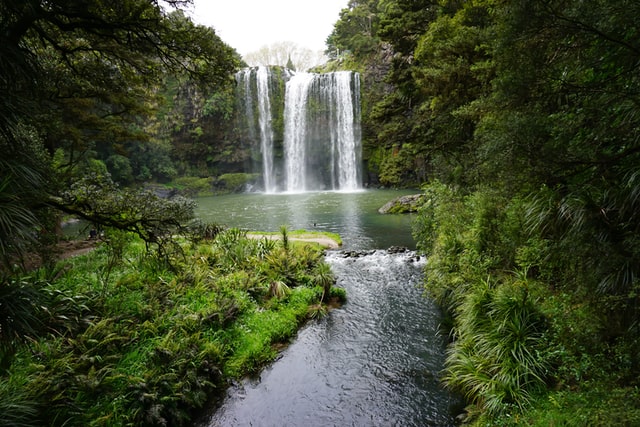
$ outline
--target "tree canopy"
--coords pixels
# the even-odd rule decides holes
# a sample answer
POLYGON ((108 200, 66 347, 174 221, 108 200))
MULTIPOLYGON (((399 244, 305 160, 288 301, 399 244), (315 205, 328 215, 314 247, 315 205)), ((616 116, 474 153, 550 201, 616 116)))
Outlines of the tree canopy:
POLYGON ((162 102, 159 91, 169 81, 167 76, 183 76, 203 88, 223 88, 231 84, 233 72, 239 64, 238 53, 221 41, 211 28, 196 25, 179 10, 191 2, 180 0, 129 0, 113 3, 88 0, 56 1, 27 0, 22 2, 1 2, 0 7, 0 33, 4 36, 0 52, 0 89, 3 95, 0 105, 0 146, 7 155, 0 160, 0 237, 3 254, 11 247, 16 248, 39 227, 37 217, 48 197, 70 185, 77 176, 89 172, 104 172, 104 167, 92 160, 92 152, 101 152, 123 176, 131 175, 129 158, 136 148, 150 141, 145 127, 162 102))
POLYGON ((294 42, 286 41, 282 42, 277 42, 270 45, 265 45, 256 51, 245 54, 244 59, 249 65, 254 66, 260 65, 265 66, 284 66, 295 71, 305 71, 324 62, 326 58, 325 59, 321 52, 315 52, 307 48, 303 48, 294 42))

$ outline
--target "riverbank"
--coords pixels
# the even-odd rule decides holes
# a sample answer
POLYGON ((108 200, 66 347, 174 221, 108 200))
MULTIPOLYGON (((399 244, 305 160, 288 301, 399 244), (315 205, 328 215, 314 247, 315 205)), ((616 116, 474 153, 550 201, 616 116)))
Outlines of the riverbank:
MULTIPOLYGON (((320 246, 296 244, 285 248, 283 243, 273 240, 248 238, 240 230, 230 229, 199 245, 185 239, 176 240, 162 256, 148 252, 144 243, 124 234, 113 236, 91 252, 65 259, 54 268, 55 274, 39 271, 10 283, 17 293, 29 288, 34 311, 46 306, 48 310, 36 312, 42 324, 41 338, 16 353, 8 370, 0 375, 0 405, 3 409, 3 420, 12 425, 48 425, 54 419, 69 425, 188 425, 193 414, 223 394, 231 381, 257 371, 274 358, 304 322, 327 311, 321 300, 334 278, 323 260, 323 250, 320 246)), ((329 297, 344 299, 344 290, 331 287, 329 297)))
MULTIPOLYGON (((316 244, 327 249, 337 249, 342 246, 342 241, 339 235, 334 233, 302 230, 287 231, 287 238, 292 241, 316 244)), ((282 241, 283 237, 281 232, 247 232, 247 238, 260 239, 265 238, 271 240, 277 240, 282 241)))

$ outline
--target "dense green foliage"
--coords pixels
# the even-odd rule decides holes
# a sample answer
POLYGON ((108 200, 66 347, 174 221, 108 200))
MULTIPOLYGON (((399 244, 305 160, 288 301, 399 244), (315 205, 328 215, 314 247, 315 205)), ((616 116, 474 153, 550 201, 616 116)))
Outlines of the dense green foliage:
MULTIPOLYGON (((465 0, 350 0, 326 43, 332 60, 324 69, 354 68, 362 74, 362 132, 367 184, 391 186, 423 185, 426 200, 416 220, 415 235, 420 249, 429 255, 425 288, 447 309, 452 336, 444 382, 468 398, 470 419, 481 425, 639 424, 638 391, 640 340, 640 169, 639 2, 632 0, 465 0)), ((293 329, 299 314, 287 313, 277 332, 261 331, 246 342, 238 335, 203 349, 197 337, 190 348, 173 348, 172 334, 206 333, 187 323, 201 317, 182 317, 174 304, 184 296, 164 299, 184 282, 214 284, 201 270, 187 274, 179 260, 189 255, 169 237, 191 217, 189 203, 178 199, 166 203, 148 193, 114 186, 106 176, 125 186, 148 181, 167 182, 196 191, 239 188, 250 176, 238 174, 253 160, 234 118, 235 104, 232 75, 241 61, 210 29, 196 26, 179 11, 168 14, 153 0, 125 0, 115 9, 100 1, 0 2, 2 41, 0 48, 0 150, 0 254, 5 271, 12 274, 19 253, 51 243, 60 210, 139 234, 153 255, 153 281, 143 270, 132 273, 130 283, 118 270, 128 234, 114 234, 105 251, 106 267, 94 268, 95 282, 65 286, 55 280, 27 280, 16 274, 3 278, 0 299, 21 302, 16 306, 4 304, 0 336, 3 370, 17 353, 28 362, 2 386, 2 408, 22 408, 8 422, 19 425, 41 412, 39 397, 18 385, 43 366, 42 383, 52 375, 76 395, 52 388, 44 399, 62 398, 65 410, 84 412, 85 407, 73 407, 88 393, 109 391, 130 374, 127 363, 162 362, 167 354, 171 374, 182 375, 186 389, 178 397, 162 394, 166 384, 144 381, 129 390, 140 408, 114 417, 168 417, 181 423, 180 398, 196 405, 203 389, 219 380, 218 370, 235 375, 242 367, 270 358, 259 350, 293 329), (144 323, 165 304, 181 329, 170 333, 160 325, 152 325, 164 341, 141 339, 144 323), (127 345, 142 341, 148 350, 140 359, 96 359, 93 348, 127 345), (129 332, 108 301, 114 295, 131 311, 137 330, 129 332), (200 355, 215 358, 221 349, 236 349, 239 359, 211 370, 200 355), (64 366, 48 367, 36 359, 48 353, 73 354, 64 366), (59 338, 28 354, 20 352, 21 345, 40 346, 43 326, 59 338), (139 292, 146 292, 144 301, 126 303, 139 292), (211 375, 194 388, 192 378, 211 375), (94 176, 101 179, 100 188, 90 185, 94 176), (195 367, 178 361, 196 360, 195 367)), ((237 316, 258 332, 260 320, 238 314, 251 312, 253 287, 257 280, 243 270, 259 249, 226 233, 226 251, 201 253, 211 267, 232 265, 245 272, 221 279, 220 292, 204 305, 225 306, 222 295, 238 295, 237 316)), ((291 292, 300 278, 287 238, 280 250, 270 253, 260 276, 262 292, 284 298, 300 309, 311 296, 291 292)), ((318 285, 324 289, 327 271, 318 270, 318 285)), ((61 409, 57 423, 72 416, 61 409)), ((212 237, 220 230, 203 228, 212 237)), ((165 2, 180 7, 184 1, 165 2)))
POLYGON ((452 339, 444 383, 468 397, 470 414, 481 415, 477 424, 566 425, 638 424, 637 382, 640 329, 639 267, 640 263, 638 185, 640 119, 638 66, 640 62, 639 3, 632 1, 536 1, 506 0, 434 1, 372 0, 350 3, 328 40, 330 52, 341 52, 334 63, 357 67, 363 74, 363 143, 370 174, 386 185, 424 184, 426 200, 416 221, 415 234, 420 249, 429 255, 426 282, 427 291, 449 310, 452 339), (573 420, 562 414, 581 414, 573 420), (630 394, 624 403, 615 399, 630 394))
MULTIPOLYGON (((28 325, 16 325, 30 334, 20 336, 30 344, 16 353, 13 363, 0 378, 0 425, 64 425, 68 426, 109 425, 189 425, 195 410, 222 396, 228 381, 256 371, 277 355, 277 349, 296 333, 301 323, 318 313, 323 295, 333 295, 333 277, 322 260, 322 249, 304 244, 283 243, 266 239, 249 239, 238 229, 225 230, 209 225, 181 240, 182 253, 168 264, 163 259, 149 257, 141 240, 108 229, 104 240, 89 254, 64 261, 48 277, 43 270, 0 286, 3 301, 30 298, 34 306, 47 301, 28 325)), ((25 319, 20 313, 7 313, 17 306, 1 305, 3 340, 12 332, 10 319, 25 319)), ((1 356, 9 349, 3 342, 1 356)))
POLYGON ((117 8, 100 1, 28 1, 0 3, 0 30, 4 37, 0 51, 0 87, 3 97, 0 107, 0 147, 5 155, 0 162, 0 254, 5 261, 31 242, 37 230, 53 231, 55 223, 47 203, 84 175, 105 175, 108 171, 117 182, 124 184, 153 180, 167 180, 176 176, 177 170, 170 158, 171 146, 166 137, 164 114, 172 106, 164 107, 161 93, 170 93, 175 82, 188 81, 203 93, 228 91, 233 80, 231 76, 239 63, 235 52, 218 38, 212 29, 195 25, 178 8, 169 14, 159 3, 177 8, 189 3, 182 1, 130 0, 119 2, 117 8))
MULTIPOLYGON (((194 201, 128 186, 150 181, 164 182, 201 167, 192 159, 229 158, 223 150, 203 156, 198 147, 184 150, 185 157, 175 157, 173 137, 184 129, 196 140, 207 132, 184 124, 201 115, 229 121, 233 104, 233 74, 240 62, 235 51, 220 40, 212 29, 195 25, 180 9, 190 1, 125 0, 114 3, 88 0, 0 2, 0 89, 3 95, 0 104, 0 304, 0 425, 185 425, 195 409, 220 392, 227 377, 252 371, 276 354, 270 344, 288 339, 307 316, 308 306, 320 304, 324 288, 313 286, 313 269, 321 263, 318 251, 289 248, 284 256, 278 244, 244 239, 241 234, 205 225, 186 227, 193 216, 194 201), (79 216, 91 222, 105 238, 90 255, 61 264, 55 263, 61 215, 79 216), (184 119, 179 94, 191 90, 205 102, 184 119), (283 282, 292 291, 273 299, 268 291, 274 282, 283 282), (267 316, 273 321, 250 337, 246 328, 267 316), (176 235, 190 236, 194 243, 209 239, 198 248, 176 239, 176 235)), ((243 177, 229 174, 224 181, 229 187, 238 186, 243 177)))

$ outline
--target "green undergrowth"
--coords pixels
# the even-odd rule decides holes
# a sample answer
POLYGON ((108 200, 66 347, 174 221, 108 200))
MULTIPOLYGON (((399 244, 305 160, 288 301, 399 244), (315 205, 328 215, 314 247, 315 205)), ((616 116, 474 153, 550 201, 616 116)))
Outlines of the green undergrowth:
POLYGON ((608 382, 604 381, 598 384, 585 384, 578 390, 571 390, 553 391, 538 397, 524 413, 517 413, 506 415, 491 419, 483 417, 474 424, 480 426, 520 426, 543 427, 553 426, 574 427, 592 426, 597 427, 620 426, 640 426, 640 409, 637 404, 640 399, 640 390, 636 387, 623 388, 608 382))
MULTIPOLYGON (((229 381, 255 372, 276 357, 279 349, 293 337, 302 324, 327 309, 323 303, 328 277, 321 250, 309 245, 289 245, 285 242, 262 239, 248 239, 242 230, 218 230, 209 239, 179 240, 180 250, 176 250, 169 263, 147 252, 143 243, 131 238, 118 240, 124 250, 114 251, 114 242, 104 242, 88 254, 63 261, 53 270, 36 272, 20 280, 48 296, 47 304, 40 313, 41 338, 32 340, 16 352, 9 367, 0 377, 0 425, 121 426, 188 425, 195 412, 222 395, 229 381)), ((344 290, 332 287, 326 300, 333 296, 344 300, 344 290)))
POLYGON ((616 291, 601 286, 585 242, 569 235, 553 241, 545 228, 541 232, 535 222, 540 213, 532 198, 505 197, 494 189, 484 188, 466 194, 454 187, 435 182, 425 187, 425 202, 416 218, 414 233, 419 248, 428 255, 425 274, 425 290, 444 308, 451 339, 447 352, 443 381, 446 387, 463 396, 468 404, 464 416, 466 426, 577 426, 640 425, 640 346, 638 322, 638 283, 616 291))
POLYGON ((295 334, 301 323, 305 321, 309 313, 309 309, 321 296, 315 288, 300 288, 296 292, 292 292, 284 302, 276 302, 270 306, 268 310, 252 311, 241 317, 224 335, 224 340, 232 351, 224 367, 225 375, 232 378, 237 378, 248 373, 253 373, 278 354, 278 344, 286 342, 289 338, 295 334))

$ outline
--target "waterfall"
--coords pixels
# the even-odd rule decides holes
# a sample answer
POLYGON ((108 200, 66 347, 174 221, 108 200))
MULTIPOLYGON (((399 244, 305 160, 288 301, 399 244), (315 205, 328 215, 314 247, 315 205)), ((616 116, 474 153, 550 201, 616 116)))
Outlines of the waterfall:
POLYGON ((355 89, 351 91, 351 72, 338 72, 333 74, 335 83, 331 85, 332 91, 335 91, 335 102, 331 103, 335 110, 335 114, 332 114, 332 121, 329 127, 331 134, 332 152, 334 152, 332 167, 333 172, 332 176, 337 176, 337 185, 332 186, 335 189, 352 191, 360 188, 360 130, 359 126, 360 120, 359 79, 354 79, 355 89))
POLYGON ((273 90, 271 82, 273 78, 271 67, 260 66, 241 70, 236 75, 237 86, 239 91, 245 121, 246 137, 251 143, 253 150, 260 159, 259 165, 262 171, 262 179, 265 192, 274 194, 277 190, 276 173, 274 163, 274 134, 272 126, 273 116, 271 102, 273 95, 273 90))
POLYGON ((309 73, 297 73, 287 83, 285 95, 285 123, 284 138, 286 190, 290 192, 299 192, 307 190, 307 175, 306 171, 307 157, 307 102, 310 86, 314 79, 314 75, 309 73))
POLYGON ((310 73, 294 73, 284 67, 259 67, 244 69, 236 75, 238 89, 243 97, 243 108, 247 126, 246 135, 254 147, 256 166, 260 169, 265 193, 275 193, 279 191, 298 192, 326 190, 339 191, 352 191, 361 188, 361 172, 360 90, 358 73, 345 71, 322 74, 310 73))
POLYGON ((319 190, 350 191, 359 189, 361 185, 361 161, 359 89, 358 74, 346 71, 323 74, 298 73, 287 82, 285 102, 285 133, 284 137, 286 190, 290 192, 298 192, 319 190))
POLYGON ((270 74, 266 66, 259 66, 257 72, 257 87, 259 111, 259 118, 260 136, 263 165, 263 173, 264 189, 266 193, 276 193, 276 187, 275 176, 273 166, 273 131, 271 125, 272 118, 269 91, 269 82, 270 74))

